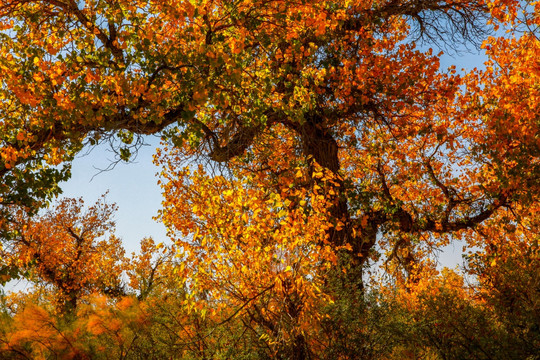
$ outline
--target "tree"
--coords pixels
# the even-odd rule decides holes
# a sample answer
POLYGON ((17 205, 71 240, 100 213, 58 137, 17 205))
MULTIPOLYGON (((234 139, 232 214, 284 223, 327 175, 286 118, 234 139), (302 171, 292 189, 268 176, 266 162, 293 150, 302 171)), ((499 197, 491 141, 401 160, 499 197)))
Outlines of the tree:
POLYGON ((133 253, 128 262, 127 269, 127 275, 129 279, 129 284, 130 290, 136 292, 139 300, 144 300, 155 292, 160 296, 164 296, 168 290, 177 288, 169 282, 181 281, 172 274, 179 265, 174 259, 176 248, 169 246, 165 246, 161 243, 157 245, 152 238, 144 238, 140 243, 140 254, 133 253))
MULTIPOLYGON (((336 176, 336 197, 329 211, 344 226, 328 229, 328 236, 336 247, 350 243, 361 264, 372 249, 378 232, 389 227, 404 232, 455 232, 478 224, 510 201, 517 188, 514 183, 492 181, 492 174, 476 175, 483 166, 496 166, 493 154, 481 145, 493 138, 490 126, 483 126, 482 112, 455 99, 463 80, 451 70, 445 74, 439 71, 439 58, 430 51, 417 51, 415 39, 439 40, 455 47, 460 36, 479 40, 486 21, 515 21, 517 2, 436 1, 328 2, 209 2, 165 4, 123 2, 2 1, 2 97, 3 171, 11 177, 30 161, 53 165, 69 160, 83 145, 116 135, 125 145, 118 150, 122 158, 128 158, 134 135, 155 133, 164 130, 177 144, 184 139, 214 160, 223 162, 242 155, 269 130, 282 125, 295 140, 296 156, 313 175, 316 163, 336 176), (463 175, 448 166, 462 163, 463 175), (468 143, 480 144, 469 152, 468 143)), ((478 108, 490 108, 477 90, 478 108)), ((531 95, 537 93, 534 79, 526 84, 531 95)), ((534 102, 522 104, 528 108, 536 106, 534 102)), ((534 185, 534 176, 526 180, 534 185)))
POLYGON ((538 70, 538 2, 485 0, 368 1, 219 1, 138 2, 1 0, 0 9, 2 32, 0 131, 2 141, 0 173, 17 192, 39 200, 48 197, 60 175, 56 172, 44 177, 46 186, 32 180, 35 171, 53 171, 54 166, 68 162, 83 146, 114 138, 120 159, 127 159, 145 134, 161 133, 175 147, 164 157, 167 199, 163 217, 184 249, 188 268, 207 269, 194 275, 199 292, 196 304, 224 299, 248 316, 258 305, 252 300, 293 304, 284 313, 296 320, 286 323, 279 314, 264 326, 265 315, 254 314, 255 322, 284 344, 297 358, 306 358, 315 347, 301 331, 303 309, 310 308, 315 288, 324 283, 327 297, 337 296, 329 282, 363 288, 362 275, 369 260, 385 254, 412 275, 425 250, 447 244, 453 236, 465 236, 488 219, 519 204, 534 204, 538 199, 538 70), (458 75, 456 68, 440 69, 440 56, 424 45, 433 42, 455 49, 464 41, 482 42, 490 59, 486 70, 458 75), (226 171, 213 177, 201 170, 182 170, 180 161, 184 156, 202 155, 213 162, 225 164, 226 171), (506 37, 487 38, 498 25, 511 31, 506 37), (287 253, 290 270, 271 262, 287 253), (273 276, 259 279, 266 287, 258 288, 254 281, 263 269, 273 276), (274 279, 289 279, 296 284, 279 288, 274 279), (277 324, 286 331, 284 337, 270 329, 277 324), (231 292, 227 279, 243 290, 231 292), (208 204, 207 194, 215 197, 217 204, 208 204), (328 263, 336 264, 333 271, 324 272, 328 263), (285 251, 279 246, 299 241, 285 251), (310 260, 301 256, 305 251, 314 257, 310 260), (224 266, 241 262, 239 269, 224 266))
POLYGON ((19 267, 28 269, 36 284, 53 286, 60 314, 68 316, 74 314, 82 296, 95 292, 108 293, 114 295, 122 295, 121 280, 120 275, 123 270, 124 251, 118 238, 111 234, 114 228, 114 223, 111 218, 116 207, 105 203, 103 198, 85 211, 83 200, 66 198, 58 202, 56 206, 43 215, 29 218, 19 213, 16 231, 17 235, 2 257, 19 267))
POLYGON ((540 251, 538 239, 538 231, 540 224, 536 205, 524 207, 517 206, 511 211, 501 213, 499 217, 505 217, 506 219, 495 218, 478 228, 475 236, 470 237, 471 248, 477 251, 471 250, 467 257, 468 273, 477 279, 479 296, 485 303, 491 315, 498 323, 504 336, 502 342, 516 358, 534 357, 540 344, 540 251))

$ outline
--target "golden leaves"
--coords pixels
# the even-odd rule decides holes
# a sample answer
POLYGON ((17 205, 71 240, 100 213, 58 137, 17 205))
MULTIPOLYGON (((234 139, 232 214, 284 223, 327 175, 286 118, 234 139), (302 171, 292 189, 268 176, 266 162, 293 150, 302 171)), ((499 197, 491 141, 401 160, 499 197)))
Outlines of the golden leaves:
MULTIPOLYGON (((220 1, 122 2, 86 1, 80 9, 41 2, 13 2, 22 16, 11 22, 8 6, 0 24, 6 44, 1 45, 2 89, 0 93, 1 158, 6 170, 22 169, 33 160, 40 166, 59 165, 76 151, 89 134, 128 131, 133 134, 148 134, 170 129, 177 149, 162 152, 164 205, 160 218, 175 241, 176 250, 143 239, 141 253, 132 257, 132 266, 117 264, 114 259, 122 256, 117 238, 105 236, 99 219, 107 218, 107 211, 78 219, 68 212, 80 214, 80 204, 67 205, 20 231, 33 241, 20 241, 15 248, 19 262, 39 258, 36 273, 57 288, 58 293, 71 301, 101 284, 114 284, 115 274, 127 269, 132 287, 142 299, 165 289, 163 283, 176 276, 187 296, 181 302, 190 315, 217 323, 242 319, 253 328, 280 329, 256 334, 260 341, 273 345, 288 343, 297 333, 310 337, 331 298, 325 285, 332 270, 350 280, 355 274, 353 266, 344 266, 339 255, 355 252, 359 272, 377 250, 393 259, 388 272, 407 271, 407 292, 426 293, 440 291, 421 281, 436 275, 428 251, 448 243, 448 238, 425 233, 479 225, 487 211, 536 194, 538 158, 538 42, 531 32, 519 37, 487 39, 484 47, 491 59, 485 70, 459 77, 454 68, 440 69, 441 54, 417 49, 410 37, 409 8, 395 2, 351 1, 220 1), (211 172, 211 167, 179 167, 184 155, 233 149, 227 172, 211 172), (189 145, 183 148, 179 141, 188 139, 189 145)), ((129 314, 139 305, 126 298, 108 308, 96 301, 86 329, 97 337, 109 337, 120 346, 128 341, 129 314)), ((489 1, 491 14, 508 24, 517 22, 517 1, 489 1)), ((458 277, 446 272, 434 281, 459 287, 458 277)), ((435 4, 445 11, 475 5, 465 0, 449 4, 435 4)), ((505 264, 502 258, 481 258, 491 269, 505 264)), ((508 238, 519 244, 515 230, 508 238)), ((537 16, 526 23, 535 24, 537 16)))
MULTIPOLYGON (((188 302, 190 309, 204 309, 214 302, 229 304, 221 316, 225 318, 237 307, 243 310, 238 316, 244 316, 245 312, 260 308, 265 310, 264 317, 273 322, 278 321, 277 314, 284 311, 279 304, 294 296, 304 309, 306 320, 317 312, 317 305, 327 297, 321 293, 322 275, 336 260, 335 249, 329 246, 321 246, 326 235, 324 225, 327 221, 327 212, 317 213, 302 199, 308 194, 304 191, 288 188, 287 192, 271 192, 246 173, 245 177, 232 179, 217 175, 211 177, 202 167, 192 170, 185 168, 178 169, 170 162, 164 174, 167 180, 164 184, 165 200, 161 218, 169 228, 181 253, 183 274, 188 277, 187 283, 194 294, 206 293, 206 300, 197 300, 197 296, 188 302)), ((291 181, 304 179, 291 174, 291 181)), ((312 199, 309 204, 313 205, 317 201, 312 199)))
MULTIPOLYGON (((106 232, 111 231, 113 224, 110 219, 115 206, 102 203, 98 203, 83 213, 83 203, 81 199, 64 199, 58 203, 56 208, 40 218, 19 218, 20 225, 20 237, 14 240, 11 252, 26 260, 18 266, 31 268, 42 282, 51 284, 55 289, 57 300, 61 307, 66 306, 71 301, 77 301, 81 296, 101 287, 114 286, 116 274, 122 270, 120 263, 123 253, 118 239, 113 237, 102 239, 106 232)), ((64 308, 60 311, 75 310, 64 308)))

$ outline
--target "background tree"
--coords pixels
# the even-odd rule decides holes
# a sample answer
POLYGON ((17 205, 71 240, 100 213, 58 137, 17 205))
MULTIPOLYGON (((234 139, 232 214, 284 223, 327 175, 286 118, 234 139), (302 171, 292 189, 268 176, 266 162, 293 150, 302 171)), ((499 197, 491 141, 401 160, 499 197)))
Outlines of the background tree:
POLYGON ((540 254, 538 238, 539 223, 536 208, 532 206, 523 207, 517 206, 510 212, 506 212, 499 215, 507 219, 493 219, 483 226, 478 228, 476 236, 471 236, 470 241, 472 249, 480 249, 471 251, 467 258, 467 262, 469 273, 474 276, 478 283, 479 296, 485 304, 491 315, 498 323, 504 336, 505 343, 509 353, 515 354, 516 358, 520 357, 535 356, 540 342, 540 269, 539 264, 540 254))
POLYGON ((73 315, 82 296, 94 292, 99 292, 114 295, 122 295, 121 274, 124 268, 124 252, 120 240, 113 235, 114 225, 112 217, 117 206, 106 204, 104 197, 94 205, 85 210, 83 200, 66 198, 59 201, 54 208, 42 215, 29 218, 22 214, 18 216, 17 235, 3 256, 19 267, 29 269, 37 286, 53 286, 60 313, 64 315, 73 315))

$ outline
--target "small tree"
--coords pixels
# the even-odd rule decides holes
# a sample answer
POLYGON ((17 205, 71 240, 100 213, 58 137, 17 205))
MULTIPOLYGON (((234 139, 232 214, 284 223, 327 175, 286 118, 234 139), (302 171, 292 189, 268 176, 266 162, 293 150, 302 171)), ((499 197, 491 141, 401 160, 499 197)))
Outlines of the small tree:
POLYGON ((58 309, 63 316, 73 314, 82 296, 91 292, 118 293, 121 287, 119 275, 123 270, 124 251, 118 238, 113 235, 114 223, 112 216, 116 209, 115 205, 106 203, 104 197, 92 206, 85 210, 83 200, 67 198, 61 200, 43 215, 34 217, 18 216, 17 233, 5 255, 9 257, 11 262, 30 270, 35 283, 53 287, 58 309))

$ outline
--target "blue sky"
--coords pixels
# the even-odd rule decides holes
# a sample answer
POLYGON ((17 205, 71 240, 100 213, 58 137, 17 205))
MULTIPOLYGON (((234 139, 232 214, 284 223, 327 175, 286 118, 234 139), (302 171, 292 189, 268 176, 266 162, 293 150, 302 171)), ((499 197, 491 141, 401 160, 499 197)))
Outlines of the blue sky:
POLYGON ((108 144, 103 144, 95 148, 88 154, 80 153, 72 165, 72 178, 61 185, 63 192, 62 196, 73 197, 83 197, 86 205, 91 205, 103 194, 108 191, 107 202, 116 203, 119 207, 115 217, 116 223, 116 235, 122 239, 127 252, 130 253, 137 250, 140 240, 151 235, 156 242, 166 242, 166 228, 151 218, 156 216, 161 204, 161 189, 157 184, 159 168, 152 163, 152 158, 159 141, 156 137, 150 137, 146 140, 150 145, 141 147, 134 162, 130 163, 121 162, 113 169, 102 172, 98 169, 105 169, 115 160, 108 144))

